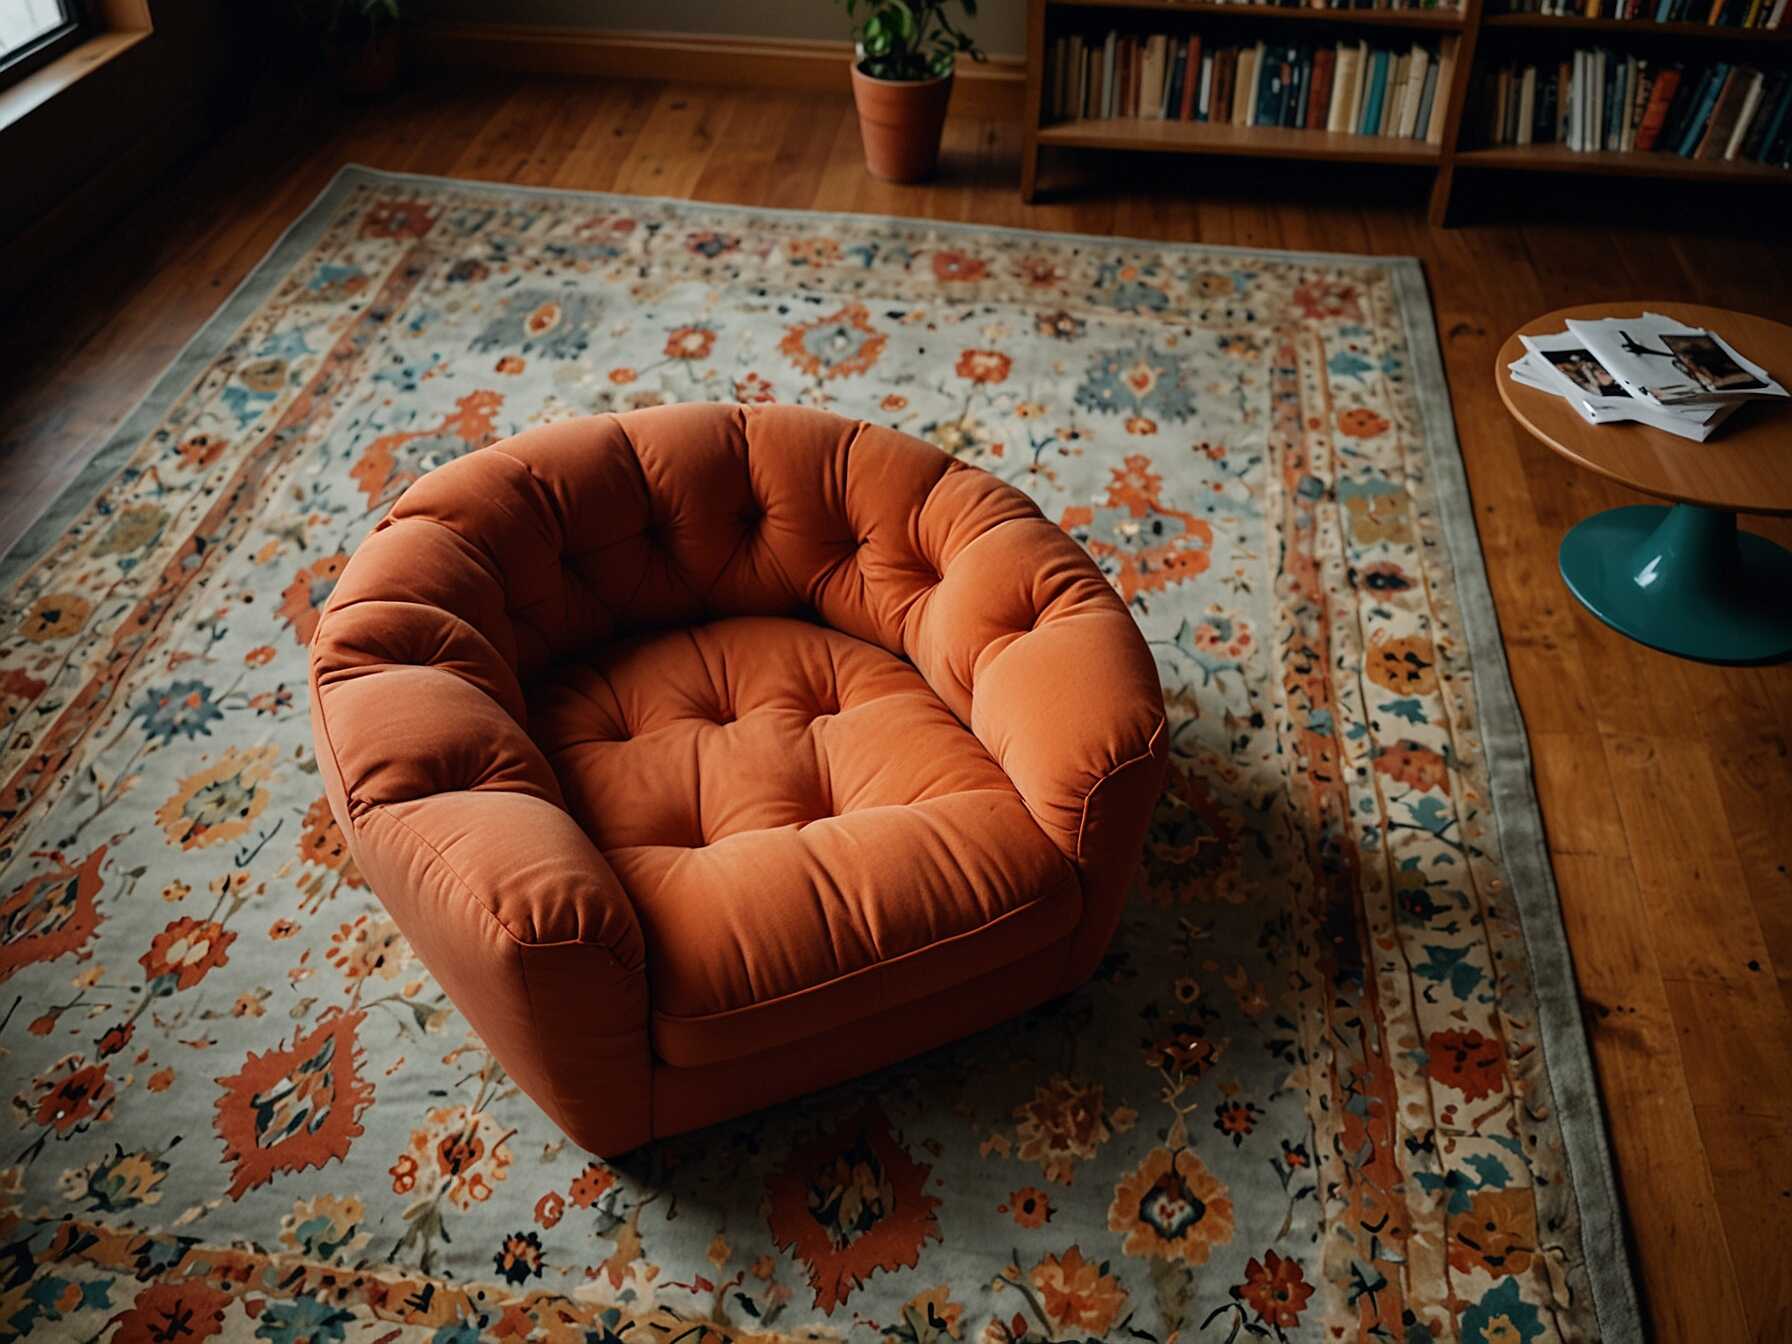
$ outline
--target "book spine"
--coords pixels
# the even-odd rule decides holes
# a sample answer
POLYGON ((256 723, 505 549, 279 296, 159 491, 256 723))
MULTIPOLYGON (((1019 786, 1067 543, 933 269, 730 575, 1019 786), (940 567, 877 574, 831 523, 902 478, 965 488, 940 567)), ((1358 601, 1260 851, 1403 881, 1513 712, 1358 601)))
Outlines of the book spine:
POLYGON ((1262 62, 1258 82, 1253 125, 1279 126, 1281 106, 1286 96, 1286 67, 1278 50, 1268 49, 1260 57, 1262 62))
POLYGON ((1339 43, 1335 49, 1332 94, 1329 105, 1325 129, 1330 133, 1339 133, 1345 130, 1345 117, 1350 91, 1354 84, 1356 69, 1355 48, 1349 44, 1339 43))
POLYGON ((1443 38, 1440 44, 1437 76, 1431 114, 1425 136, 1426 144, 1441 145, 1446 121, 1445 110, 1448 106, 1454 79, 1468 77, 1456 67, 1458 38, 1452 35, 1443 38))
POLYGON ((1691 157, 1702 159, 1713 157, 1721 151, 1722 145, 1713 143, 1721 136, 1726 138, 1733 119, 1733 105, 1740 82, 1738 69, 1726 65, 1721 80, 1716 83, 1708 99, 1703 115, 1697 119, 1688 138, 1688 149, 1684 152, 1691 157))
POLYGON ((1668 107, 1680 82, 1681 72, 1674 67, 1659 72, 1650 91, 1648 105, 1645 109, 1637 132, 1635 146, 1639 150, 1648 151, 1654 149, 1664 126, 1668 107))
POLYGON ((1773 122, 1787 75, 1785 70, 1764 78, 1757 110, 1751 122, 1748 133, 1739 150, 1739 157, 1748 161, 1760 161, 1769 130, 1773 122))
POLYGON ((1631 151, 1636 149, 1642 121, 1658 75, 1646 62, 1638 62, 1637 78, 1630 100, 1630 114, 1624 148, 1631 151))
POLYGON ((1783 81, 1772 112, 1767 121, 1758 151, 1751 156, 1757 161, 1770 164, 1776 162, 1775 150, 1792 119, 1792 75, 1788 75, 1783 81))
POLYGON ((1101 85, 1101 117, 1106 118, 1113 118, 1116 114, 1115 79, 1118 39, 1117 31, 1109 31, 1104 42, 1101 85))
POLYGON ((1702 101, 1704 91, 1713 74, 1712 67, 1707 67, 1690 78, 1684 73, 1669 109, 1657 148, 1676 154, 1688 122, 1698 104, 1702 101))
POLYGON ((1354 134, 1359 132, 1360 123, 1367 101, 1367 93, 1372 75, 1373 59, 1371 50, 1366 40, 1360 40, 1356 45, 1357 63, 1347 108, 1347 118, 1343 128, 1354 134))
POLYGON ((1307 116, 1304 125, 1310 130, 1324 130, 1328 128, 1336 53, 1334 48, 1322 47, 1313 54, 1307 116))
POLYGON ((1764 77, 1757 71, 1750 78, 1733 128, 1725 144, 1722 157, 1728 162, 1736 159, 1753 120, 1758 113, 1764 77))
POLYGON ((1373 52, 1371 64, 1373 68, 1367 86, 1364 109, 1358 124, 1359 134, 1375 134, 1380 122, 1382 101, 1385 96, 1388 73, 1388 52, 1384 49, 1373 52))
POLYGON ((1207 66, 1202 50, 1202 39, 1198 34, 1190 37, 1186 48, 1179 120, 1190 121, 1195 119, 1197 102, 1204 91, 1204 77, 1207 66))

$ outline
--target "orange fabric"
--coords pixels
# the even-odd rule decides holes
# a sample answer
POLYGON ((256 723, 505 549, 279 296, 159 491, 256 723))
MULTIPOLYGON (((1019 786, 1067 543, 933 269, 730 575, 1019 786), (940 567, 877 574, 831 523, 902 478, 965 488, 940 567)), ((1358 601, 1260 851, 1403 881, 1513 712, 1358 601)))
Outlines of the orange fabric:
MULTIPOLYGON (((1128 612, 1085 555, 1020 493, 910 437, 803 408, 684 405, 545 426, 446 465, 414 484, 347 566, 319 626, 312 652, 313 719, 327 791, 359 863, 427 964, 523 1087, 581 1144, 609 1153, 713 1118, 671 1076, 788 1054, 776 1096, 823 1081, 802 1069, 804 1039, 860 1021, 888 1046, 950 1038, 910 1023, 912 1014, 951 1022, 971 984, 1026 960, 1040 999, 1071 988, 1092 970, 1111 936, 1166 760, 1162 701, 1152 660, 1128 612)), ((866 1067, 896 1057, 865 1041, 866 1067)))

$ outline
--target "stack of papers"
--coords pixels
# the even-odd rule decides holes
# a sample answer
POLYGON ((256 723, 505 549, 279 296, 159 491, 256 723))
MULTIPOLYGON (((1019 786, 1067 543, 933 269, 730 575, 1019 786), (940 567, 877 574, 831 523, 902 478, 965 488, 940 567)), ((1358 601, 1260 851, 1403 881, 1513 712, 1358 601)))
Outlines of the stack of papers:
POLYGON ((1747 400, 1787 397, 1787 390, 1716 334, 1657 314, 1644 313, 1635 318, 1570 319, 1563 333, 1521 338, 1527 353, 1508 367, 1515 382, 1565 398, 1590 424, 1635 420, 1694 441, 1705 441, 1747 400))

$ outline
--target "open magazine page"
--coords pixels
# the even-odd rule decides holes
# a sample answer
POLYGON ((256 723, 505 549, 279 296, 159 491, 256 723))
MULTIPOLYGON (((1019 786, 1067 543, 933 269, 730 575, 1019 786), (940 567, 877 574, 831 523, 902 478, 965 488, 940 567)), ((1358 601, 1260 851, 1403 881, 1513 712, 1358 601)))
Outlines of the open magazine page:
POLYGON ((1632 395, 1665 406, 1787 396, 1786 390, 1717 335, 1657 314, 1645 313, 1632 318, 1568 319, 1568 328, 1600 365, 1632 395))
POLYGON ((1605 409, 1619 409, 1635 401, 1618 379, 1590 353, 1578 337, 1567 331, 1560 333, 1519 337, 1529 353, 1526 361, 1543 377, 1549 390, 1559 396, 1584 399, 1605 409))

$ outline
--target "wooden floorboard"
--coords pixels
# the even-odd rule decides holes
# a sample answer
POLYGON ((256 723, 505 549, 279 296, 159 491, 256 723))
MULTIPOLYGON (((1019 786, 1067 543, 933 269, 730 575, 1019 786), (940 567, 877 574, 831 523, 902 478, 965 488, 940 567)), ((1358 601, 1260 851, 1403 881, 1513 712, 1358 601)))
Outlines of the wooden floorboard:
MULTIPOLYGON (((1426 267, 1492 589, 1534 751, 1538 786, 1649 1314, 1658 1340, 1792 1340, 1792 925, 1792 668, 1743 671, 1695 667, 1643 650, 1606 630, 1569 599, 1555 574, 1554 547, 1573 520, 1634 497, 1612 483, 1573 470, 1514 427, 1491 386, 1492 360, 1505 333, 1542 309, 1623 298, 1680 299, 1792 315, 1792 249, 1737 218, 1678 232, 1658 212, 1428 229, 1417 196, 1345 173, 1182 161, 1157 173, 1115 166, 1100 190, 1022 205, 1017 192, 1018 127, 962 117, 948 124, 942 181, 917 188, 877 182, 862 172, 853 111, 845 100, 645 84, 495 79, 420 82, 382 105, 350 110, 323 93, 276 89, 253 100, 240 124, 179 170, 84 262, 45 282, 0 329, 0 535, 38 511, 342 163, 553 186, 1247 246, 1419 255, 1426 267)), ((1750 524, 1792 543, 1792 526, 1750 524)))

